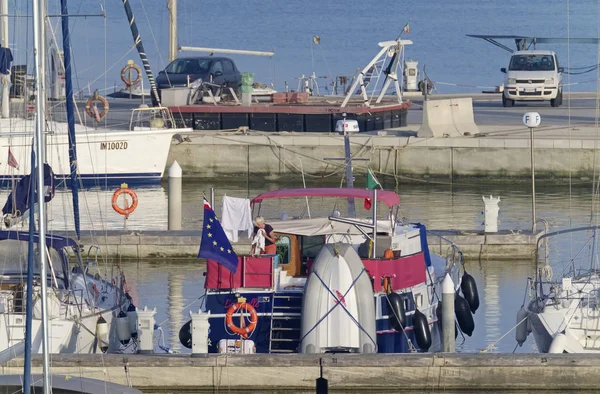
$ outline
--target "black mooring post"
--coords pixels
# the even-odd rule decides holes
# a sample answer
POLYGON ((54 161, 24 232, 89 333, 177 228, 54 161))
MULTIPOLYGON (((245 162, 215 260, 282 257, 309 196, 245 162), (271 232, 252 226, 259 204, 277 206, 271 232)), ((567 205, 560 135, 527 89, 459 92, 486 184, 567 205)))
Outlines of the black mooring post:
POLYGON ((320 363, 320 377, 316 379, 316 394, 327 394, 328 392, 328 383, 327 379, 323 378, 323 370, 322 359, 321 357, 319 361, 320 363))

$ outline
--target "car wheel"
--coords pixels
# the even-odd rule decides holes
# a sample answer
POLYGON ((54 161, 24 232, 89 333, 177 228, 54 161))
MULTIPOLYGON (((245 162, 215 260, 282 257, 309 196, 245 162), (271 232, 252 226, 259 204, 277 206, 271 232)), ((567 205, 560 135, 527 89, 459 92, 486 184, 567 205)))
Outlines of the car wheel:
POLYGON ((551 99, 551 106, 554 107, 559 107, 562 103, 562 90, 559 90, 559 91, 556 98, 555 99, 551 99))
POLYGON ((512 107, 514 104, 514 100, 506 98, 503 94, 502 99, 502 103, 504 107, 512 107))

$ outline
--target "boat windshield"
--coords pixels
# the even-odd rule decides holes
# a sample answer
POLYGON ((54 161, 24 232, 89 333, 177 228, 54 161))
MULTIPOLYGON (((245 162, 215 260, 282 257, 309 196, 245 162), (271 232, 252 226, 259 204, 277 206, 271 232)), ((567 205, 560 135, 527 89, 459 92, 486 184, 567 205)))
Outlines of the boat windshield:
MULTIPOLYGON (((24 276, 27 272, 28 242, 24 241, 10 239, 0 240, 0 256, 3 256, 0 260, 0 273, 3 277, 12 276, 24 276)), ((49 258, 52 263, 52 269, 57 279, 63 279, 64 281, 65 276, 63 264, 63 260, 59 251, 52 247, 48 247, 49 253, 49 258)), ((39 255, 39 244, 34 246, 35 253, 34 274, 39 276, 40 272, 39 255)), ((48 270, 48 274, 51 275, 51 270, 48 270)))
POLYGON ((166 72, 170 74, 199 74, 208 73, 210 66, 211 61, 207 59, 183 58, 174 61, 168 65, 165 69, 166 72))
POLYGON ((512 56, 509 67, 509 71, 555 71, 555 65, 553 60, 553 56, 549 54, 545 54, 543 55, 516 55, 512 56))

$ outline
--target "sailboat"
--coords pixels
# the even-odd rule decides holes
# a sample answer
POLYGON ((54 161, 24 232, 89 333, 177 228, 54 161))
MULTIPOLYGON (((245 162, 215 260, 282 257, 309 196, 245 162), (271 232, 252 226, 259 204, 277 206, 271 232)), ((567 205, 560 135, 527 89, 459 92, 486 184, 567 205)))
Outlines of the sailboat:
MULTIPOLYGON (((142 106, 133 109, 126 129, 104 127, 99 114, 92 111, 97 100, 105 100, 98 96, 90 98, 86 104, 86 110, 93 115, 91 122, 96 125, 92 127, 85 125, 83 119, 79 123, 75 123, 76 111, 70 114, 67 122, 56 121, 49 118, 45 131, 46 147, 45 160, 52 168, 58 181, 71 182, 71 171, 69 157, 70 132, 74 132, 78 137, 76 147, 79 161, 77 166, 78 182, 94 185, 119 184, 124 182, 131 184, 148 184, 160 182, 164 173, 173 134, 193 132, 191 127, 178 127, 170 110, 156 102, 154 107, 142 106)), ((28 174, 33 170, 28 164, 30 148, 30 134, 35 121, 30 115, 22 118, 9 115, 10 106, 6 105, 2 109, 2 117, 0 121, 0 158, 10 157, 12 160, 0 160, 0 181, 18 179, 28 174)), ((145 68, 152 87, 154 82, 147 58, 144 64, 149 66, 145 68)), ((2 91, 2 101, 8 103, 9 92, 7 86, 2 91)), ((142 44, 138 32, 136 45, 139 49, 142 44)), ((69 59, 72 54, 65 50, 64 57, 69 59)), ((2 17, 2 21, 7 21, 8 17, 2 17)), ((104 109, 108 111, 108 103, 104 109)))
MULTIPOLYGON (((80 253, 80 244, 75 240, 46 233, 45 203, 46 205, 44 170, 49 167, 43 154, 46 147, 44 136, 46 129, 45 117, 44 52, 39 50, 43 42, 45 14, 44 2, 33 0, 34 28, 34 53, 37 88, 34 144, 31 148, 31 167, 36 169, 30 173, 29 194, 29 232, 9 231, 0 231, 0 254, 4 261, 0 286, 0 348, 4 355, 23 351, 25 355, 24 371, 21 384, 21 376, 3 376, 0 383, 4 389, 21 388, 28 394, 32 388, 31 353, 43 353, 43 376, 32 385, 42 385, 45 393, 50 393, 53 386, 61 392, 76 392, 97 393, 102 392, 139 393, 135 389, 87 379, 75 378, 76 383, 50 375, 49 353, 75 352, 80 353, 105 352, 116 346, 130 343, 133 329, 137 332, 134 308, 126 289, 124 276, 120 273, 110 278, 103 278, 99 272, 93 272, 95 262, 84 263, 80 253), (76 264, 71 270, 69 258, 73 253, 76 257, 76 264), (38 217, 36 230, 34 199, 37 204, 38 217), (130 312, 128 317, 125 310, 130 312)), ((67 1, 61 0, 64 48, 70 52, 67 1)), ((70 167, 76 169, 77 161, 74 128, 70 127, 69 137, 70 167)), ((65 66, 67 73, 67 104, 72 103, 69 56, 65 56, 65 66)), ((78 210, 77 181, 72 183, 75 210, 78 210)), ((76 171, 71 171, 71 177, 76 178, 76 171)))
MULTIPOLYGON (((36 169, 29 174, 29 183, 24 186, 29 214, 30 231, 0 231, 0 316, 0 351, 11 348, 24 340, 25 332, 30 332, 31 348, 32 353, 93 353, 135 351, 137 331, 137 322, 135 308, 127 291, 125 277, 119 269, 115 274, 99 270, 97 258, 84 260, 79 242, 70 238, 48 234, 46 230, 46 214, 45 205, 48 201, 48 177, 52 184, 52 168, 42 153, 46 151, 46 132, 43 64, 45 60, 38 55, 36 66, 37 90, 35 128, 35 148, 29 143, 27 149, 36 160, 31 162, 31 167, 36 169), (36 210, 38 215, 36 231, 34 216, 36 210), (70 262, 73 255, 75 259, 75 265, 70 262)), ((65 60, 69 129, 67 145, 75 221, 75 231, 78 240, 80 236, 78 192, 79 177, 78 167, 81 163, 77 155, 76 133, 74 126, 71 76, 70 71, 70 52, 67 9, 64 0, 63 11, 63 39, 65 50, 65 60)), ((41 38, 37 43, 37 48, 45 41, 41 38)))

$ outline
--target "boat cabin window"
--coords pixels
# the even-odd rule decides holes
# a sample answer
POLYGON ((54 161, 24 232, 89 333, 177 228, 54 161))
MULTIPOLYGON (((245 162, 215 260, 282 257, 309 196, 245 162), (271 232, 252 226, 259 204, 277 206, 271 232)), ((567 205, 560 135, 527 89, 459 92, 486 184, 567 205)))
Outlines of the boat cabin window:
POLYGON ((280 235, 279 240, 276 244, 277 248, 277 253, 279 257, 279 264, 286 264, 290 263, 291 259, 291 247, 290 249, 291 242, 289 237, 284 235, 280 235))
POLYGON ((324 236, 302 236, 302 260, 305 261, 309 259, 314 260, 321 248, 325 242, 324 236))
POLYGON ((515 55, 511 57, 509 68, 510 71, 555 71, 555 66, 554 57, 550 54, 543 54, 541 55, 515 55))
MULTIPOLYGON (((19 240, 5 239, 0 242, 0 255, 3 257, 0 260, 0 274, 8 281, 12 277, 24 278, 27 273, 28 247, 28 242, 19 240)), ((64 282, 65 275, 62 256, 55 248, 49 247, 49 257, 52 264, 52 269, 59 283, 64 282)), ((34 245, 35 251, 34 275, 40 276, 39 254, 40 250, 38 244, 34 245)), ((48 275, 52 275, 52 271, 48 269, 48 275)))

